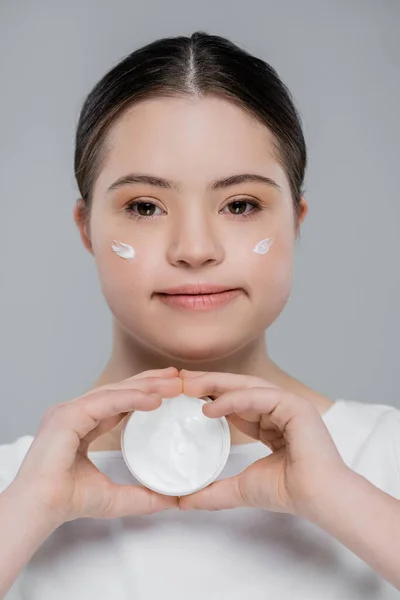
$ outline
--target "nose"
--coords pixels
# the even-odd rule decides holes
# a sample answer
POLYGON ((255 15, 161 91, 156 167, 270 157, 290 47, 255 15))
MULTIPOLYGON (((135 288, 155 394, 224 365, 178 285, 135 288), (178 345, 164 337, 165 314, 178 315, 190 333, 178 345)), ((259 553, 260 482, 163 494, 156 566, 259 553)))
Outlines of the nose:
POLYGON ((218 265, 223 259, 224 255, 223 247, 219 239, 215 224, 211 223, 211 219, 197 213, 193 215, 181 218, 179 223, 170 231, 170 239, 167 252, 167 259, 173 266, 198 268, 204 266, 218 265))

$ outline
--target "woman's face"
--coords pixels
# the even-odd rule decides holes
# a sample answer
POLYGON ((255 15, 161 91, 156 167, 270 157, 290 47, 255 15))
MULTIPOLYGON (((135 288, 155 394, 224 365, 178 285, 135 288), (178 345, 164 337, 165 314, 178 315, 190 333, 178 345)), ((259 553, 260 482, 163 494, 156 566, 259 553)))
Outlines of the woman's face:
MULTIPOLYGON (((273 154, 272 138, 267 128, 255 122, 243 111, 225 99, 209 96, 203 99, 167 98, 144 101, 129 109, 112 129, 108 139, 108 152, 94 188, 90 227, 90 241, 105 298, 115 318, 131 337, 151 350, 179 360, 210 360, 224 357, 238 350, 260 335, 280 314, 290 293, 296 232, 291 194, 287 177, 273 154), (241 290, 234 300, 212 310, 188 310, 172 307, 162 302, 156 293, 167 288, 194 283, 216 284, 241 290), (175 182, 177 189, 157 186, 149 183, 130 183, 108 190, 115 181, 131 174, 149 175, 175 182), (261 175, 272 180, 275 186, 253 180, 211 190, 212 182, 245 173, 261 175), (136 257, 126 261, 111 250, 113 240, 132 245, 136 257), (266 238, 275 238, 275 242, 265 255, 253 252, 254 245, 266 238)), ((307 207, 303 199, 303 217, 307 207)))

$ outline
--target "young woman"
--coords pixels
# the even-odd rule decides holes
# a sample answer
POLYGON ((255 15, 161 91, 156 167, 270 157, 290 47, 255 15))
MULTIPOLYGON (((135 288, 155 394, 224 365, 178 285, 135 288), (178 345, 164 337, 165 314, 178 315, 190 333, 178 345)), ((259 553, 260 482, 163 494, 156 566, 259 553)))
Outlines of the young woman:
POLYGON ((306 164, 306 147, 299 118, 289 92, 272 67, 223 38, 196 31, 191 37, 164 38, 135 51, 110 70, 92 90, 83 105, 76 136, 75 170, 80 196, 73 213, 84 245, 94 256, 103 293, 114 318, 114 341, 110 359, 93 387, 80 397, 54 406, 45 413, 35 437, 26 435, 0 447, 0 594, 15 599, 165 598, 238 599, 255 596, 314 600, 322 598, 397 598, 400 587, 400 411, 393 406, 327 398, 284 372, 269 357, 264 333, 282 311, 290 294, 296 240, 308 209, 302 189, 306 164), (210 418, 228 416, 232 445, 228 463, 217 481, 198 492, 181 498, 156 494, 134 480, 121 455, 120 432, 127 416, 135 409, 150 411, 181 392, 194 397, 212 396, 203 411, 210 418))

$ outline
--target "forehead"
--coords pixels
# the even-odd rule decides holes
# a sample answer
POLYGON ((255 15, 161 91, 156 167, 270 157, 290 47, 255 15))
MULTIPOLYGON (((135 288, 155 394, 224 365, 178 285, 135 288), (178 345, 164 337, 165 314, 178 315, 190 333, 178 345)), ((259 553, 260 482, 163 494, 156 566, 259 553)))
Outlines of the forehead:
POLYGON ((182 97, 160 98, 142 101, 129 108, 111 128, 106 143, 107 150, 102 169, 96 184, 97 190, 103 190, 118 177, 132 171, 150 173, 182 182, 182 186, 208 183, 211 179, 247 171, 252 172, 256 171, 273 178, 283 187, 287 185, 282 167, 276 158, 274 137, 267 127, 232 102, 217 96, 207 96, 203 98, 182 97))

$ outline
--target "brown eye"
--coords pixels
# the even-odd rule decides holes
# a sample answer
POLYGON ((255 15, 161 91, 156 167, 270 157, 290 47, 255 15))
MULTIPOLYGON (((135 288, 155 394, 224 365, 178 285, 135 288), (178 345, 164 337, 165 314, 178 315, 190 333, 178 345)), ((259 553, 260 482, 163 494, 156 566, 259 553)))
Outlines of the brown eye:
POLYGON ((136 201, 132 202, 125 206, 125 210, 128 214, 130 216, 137 219, 146 218, 150 218, 154 216, 160 216, 154 213, 156 209, 161 210, 160 208, 153 203, 149 202, 142 202, 136 201))
POLYGON ((259 200, 254 199, 251 200, 247 198, 239 198, 231 202, 225 206, 223 210, 229 207, 229 213, 232 215, 241 217, 241 219, 246 219, 257 218, 257 215, 265 209, 263 207, 259 200), (245 209, 249 206, 249 210, 245 209))
POLYGON ((155 205, 151 203, 145 203, 139 202, 141 203, 137 203, 137 207, 138 213, 141 216, 152 216, 154 213, 155 205))
POLYGON ((233 202, 228 205, 229 206, 233 208, 233 210, 232 214, 242 214, 245 212, 247 204, 251 204, 247 201, 243 200, 238 200, 233 202))
POLYGON ((256 200, 250 200, 246 198, 242 198, 233 201, 226 205, 225 208, 229 207, 230 214, 240 216, 244 218, 256 216, 258 212, 262 210, 261 204, 256 200), (246 206, 249 206, 251 209, 246 212, 246 206), (231 208, 233 209, 231 212, 231 208))

